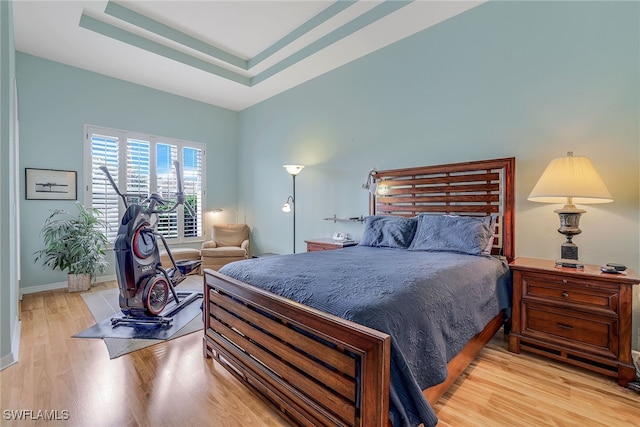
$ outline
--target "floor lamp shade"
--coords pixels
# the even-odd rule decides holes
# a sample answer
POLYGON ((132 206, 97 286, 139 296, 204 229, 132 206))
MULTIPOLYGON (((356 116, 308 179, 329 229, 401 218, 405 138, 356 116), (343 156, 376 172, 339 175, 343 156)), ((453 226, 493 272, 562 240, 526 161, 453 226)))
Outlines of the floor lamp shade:
MULTIPOLYGON (((568 152, 566 157, 554 159, 549 164, 529 195, 528 200, 537 202, 550 203, 563 203, 564 207, 554 211, 559 214, 561 226, 557 231, 566 236, 566 240, 561 249, 561 260, 578 260, 578 248, 572 241, 573 236, 581 233, 579 226, 579 217, 587 211, 576 208, 575 204, 584 204, 605 203, 613 201, 609 191, 590 160, 586 157, 575 157, 572 152, 568 152)), ((573 264, 570 262, 562 264, 573 264)))
POLYGON ((304 167, 303 165, 283 165, 283 166, 290 175, 294 176, 300 173, 301 171, 304 167))

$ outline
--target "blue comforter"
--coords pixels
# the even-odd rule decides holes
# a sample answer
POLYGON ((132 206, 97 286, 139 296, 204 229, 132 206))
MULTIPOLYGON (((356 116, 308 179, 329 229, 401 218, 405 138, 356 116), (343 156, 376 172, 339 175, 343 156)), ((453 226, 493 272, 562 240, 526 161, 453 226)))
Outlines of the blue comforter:
POLYGON ((446 365, 500 310, 510 305, 510 277, 507 263, 496 258, 441 252, 426 252, 363 246, 357 246, 338 250, 266 257, 231 263, 220 269, 221 273, 301 303, 389 334, 392 338, 391 357, 390 415, 393 426, 415 426, 421 423, 428 427, 437 424, 437 417, 422 394, 422 390, 445 380, 447 375, 446 365))

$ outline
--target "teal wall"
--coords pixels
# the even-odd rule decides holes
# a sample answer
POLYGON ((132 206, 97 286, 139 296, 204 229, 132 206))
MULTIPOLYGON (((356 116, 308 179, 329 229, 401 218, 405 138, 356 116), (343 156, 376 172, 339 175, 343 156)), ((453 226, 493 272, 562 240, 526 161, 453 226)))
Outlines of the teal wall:
MULTIPOLYGON (((328 236, 339 229, 361 235, 362 225, 323 221, 323 217, 367 215, 368 197, 360 187, 372 165, 383 169, 516 156, 516 255, 558 259, 562 237, 557 231, 559 220, 553 210, 559 206, 529 202, 526 198, 549 161, 571 150, 577 155, 590 157, 613 195, 614 203, 587 206, 581 221, 582 235, 575 237, 584 263, 620 262, 639 270, 639 229, 640 2, 489 2, 241 112, 239 134, 239 168, 245 171, 239 178, 239 204, 254 232, 254 241, 263 252, 291 253, 291 216, 279 210, 290 192, 291 179, 280 166, 288 162, 308 165, 297 177, 297 249, 303 249, 305 238, 328 236)), ((634 321, 639 324, 638 296, 634 321)))
MULTIPOLYGON (((225 220, 234 221, 237 201, 236 168, 237 112, 187 99, 22 53, 17 53, 16 72, 18 77, 20 128, 20 167, 73 170, 78 172, 78 198, 82 203, 84 182, 83 134, 84 124, 89 124, 198 142, 207 144, 207 180, 206 209, 223 208, 225 220)), ((46 269, 33 262, 33 255, 42 245, 39 230, 51 209, 61 208, 74 211, 73 201, 24 200, 24 182, 22 182, 21 207, 22 236, 21 240, 22 274, 20 285, 24 292, 30 287, 66 281, 66 273, 46 269)), ((112 267, 105 275, 115 274, 112 267)))
POLYGON ((17 150, 17 130, 14 125, 15 121, 14 105, 15 97, 14 85, 15 75, 15 56, 13 32, 12 2, 0 1, 0 201, 0 262, 0 369, 15 363, 18 357, 19 324, 17 311, 18 307, 18 227, 17 220, 18 204, 15 189, 17 182, 17 166, 15 161, 17 150))

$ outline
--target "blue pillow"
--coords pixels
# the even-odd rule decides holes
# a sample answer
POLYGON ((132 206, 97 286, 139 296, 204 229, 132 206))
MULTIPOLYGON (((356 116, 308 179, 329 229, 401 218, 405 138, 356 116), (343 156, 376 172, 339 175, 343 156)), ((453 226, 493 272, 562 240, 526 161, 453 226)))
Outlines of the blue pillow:
POLYGON ((417 219, 391 216, 386 216, 374 215, 365 218, 365 229, 359 245, 367 246, 380 247, 401 248, 406 249, 412 242, 417 226, 417 219))
POLYGON ((493 231, 491 227, 492 217, 488 216, 482 217, 422 214, 418 218, 418 224, 414 238, 408 249, 415 251, 434 251, 453 252, 474 255, 490 255, 490 243, 493 239, 493 231))

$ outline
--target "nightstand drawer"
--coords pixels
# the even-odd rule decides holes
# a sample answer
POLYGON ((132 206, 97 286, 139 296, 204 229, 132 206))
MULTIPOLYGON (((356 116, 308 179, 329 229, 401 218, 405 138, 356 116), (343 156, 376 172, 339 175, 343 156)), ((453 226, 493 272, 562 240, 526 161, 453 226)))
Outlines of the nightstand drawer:
POLYGON ((618 311, 618 286, 594 282, 586 283, 576 280, 555 278, 543 275, 523 274, 522 279, 523 288, 522 295, 522 300, 534 299, 546 302, 572 306, 579 309, 592 310, 600 314, 616 316, 618 311))
POLYGON ((316 239, 311 239, 305 240, 307 247, 308 252, 318 251, 333 250, 354 246, 359 243, 355 241, 338 241, 333 239, 327 238, 318 238, 316 239))
POLYGON ((523 335, 544 340, 549 342, 553 342, 566 347, 573 347, 606 357, 618 357, 618 346, 617 337, 618 323, 617 319, 604 316, 593 316, 545 305, 524 304, 525 312, 523 318, 523 335))
POLYGON ((310 252, 315 251, 334 250, 339 248, 334 245, 322 244, 311 243, 307 243, 307 251, 310 252))

